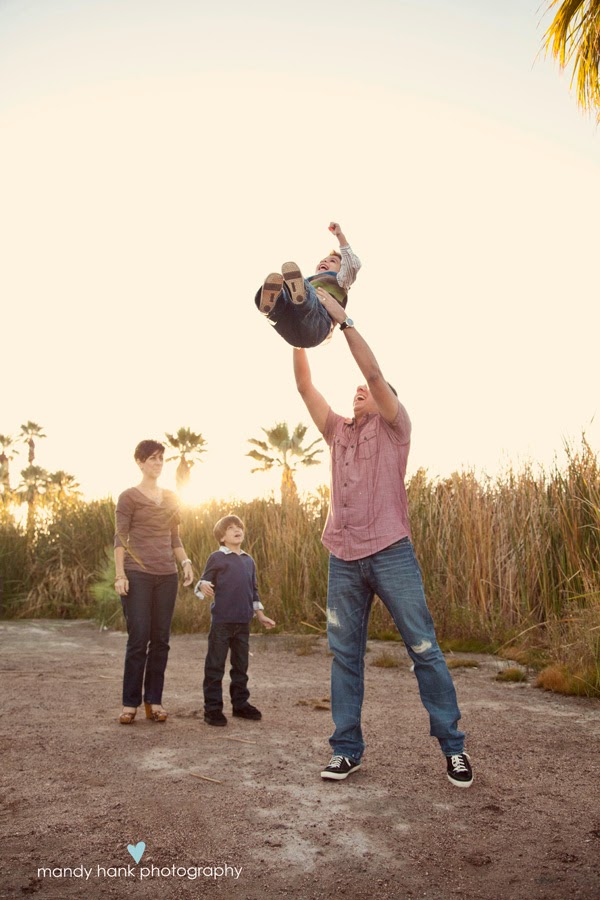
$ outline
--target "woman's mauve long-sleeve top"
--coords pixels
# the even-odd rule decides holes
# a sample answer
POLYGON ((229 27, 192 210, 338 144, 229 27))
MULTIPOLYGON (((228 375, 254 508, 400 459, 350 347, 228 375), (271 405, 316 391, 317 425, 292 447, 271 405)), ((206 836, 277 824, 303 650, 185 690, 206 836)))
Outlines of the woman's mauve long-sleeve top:
POLYGON ((138 488, 129 488, 119 495, 116 510, 116 528, 113 546, 125 548, 125 571, 136 571, 160 575, 178 572, 173 550, 183 546, 179 534, 180 519, 178 498, 173 492, 164 490, 160 505, 149 499, 138 488))

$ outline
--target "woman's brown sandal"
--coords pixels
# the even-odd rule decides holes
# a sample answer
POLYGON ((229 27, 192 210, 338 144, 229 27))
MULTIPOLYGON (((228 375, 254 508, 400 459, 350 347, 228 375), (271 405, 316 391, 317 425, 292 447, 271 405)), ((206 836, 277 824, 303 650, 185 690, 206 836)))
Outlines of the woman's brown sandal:
POLYGON ((126 711, 124 710, 121 714, 119 718, 119 723, 125 725, 133 723, 137 712, 137 708, 132 711, 126 711))
POLYGON ((161 707, 157 709, 152 709, 152 704, 146 703, 144 705, 145 708, 146 718, 156 722, 165 723, 168 717, 168 713, 161 707))

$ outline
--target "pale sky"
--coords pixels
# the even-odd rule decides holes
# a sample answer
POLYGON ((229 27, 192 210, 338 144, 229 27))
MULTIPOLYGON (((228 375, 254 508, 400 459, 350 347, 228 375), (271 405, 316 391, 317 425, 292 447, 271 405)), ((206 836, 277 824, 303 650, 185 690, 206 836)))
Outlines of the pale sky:
MULTIPOLYGON (((577 109, 567 76, 539 52, 548 18, 538 0, 320 0, 211 3, 200 0, 0 0, 0 198, 2 371, 0 433, 15 434, 27 419, 45 427, 36 462, 49 470, 65 469, 77 478, 88 497, 115 495, 138 479, 131 455, 138 440, 187 426, 205 435, 208 452, 193 472, 194 498, 255 496, 278 485, 278 475, 250 474, 247 440, 278 421, 310 422, 294 387, 290 348, 257 312, 252 297, 265 276, 293 258, 308 275, 335 244, 326 227, 338 220, 363 263, 347 307, 409 411, 414 427, 409 473, 424 466, 434 478, 467 468, 491 474, 529 459, 547 466, 564 443, 585 433, 599 449, 597 346, 600 319, 595 271, 600 194, 597 127, 577 109)), ((310 355, 315 383, 337 411, 348 414, 360 376, 340 332, 310 355)), ((299 488, 308 489, 328 480, 327 464, 299 473, 299 488)), ((13 462, 13 484, 26 460, 13 462)), ((167 467, 164 483, 172 483, 175 465, 167 467)))

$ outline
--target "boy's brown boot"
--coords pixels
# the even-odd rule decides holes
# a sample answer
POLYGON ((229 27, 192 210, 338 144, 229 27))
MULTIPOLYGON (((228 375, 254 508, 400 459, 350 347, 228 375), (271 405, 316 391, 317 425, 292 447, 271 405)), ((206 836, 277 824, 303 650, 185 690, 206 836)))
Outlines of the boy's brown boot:
POLYGON ((267 314, 271 311, 278 297, 282 290, 283 284, 283 276, 279 273, 270 273, 264 281, 261 291, 259 306, 260 312, 267 314))
POLYGON ((285 285, 289 292, 292 302, 296 304, 302 304, 305 300, 305 291, 304 280, 299 266, 294 262, 287 262, 282 265, 282 274, 285 285))

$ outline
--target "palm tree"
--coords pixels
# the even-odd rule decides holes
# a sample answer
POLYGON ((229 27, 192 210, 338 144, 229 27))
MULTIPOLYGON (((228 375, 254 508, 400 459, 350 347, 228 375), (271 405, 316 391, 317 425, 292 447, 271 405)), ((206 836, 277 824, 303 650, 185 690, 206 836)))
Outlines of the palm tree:
POLYGON ((22 470, 21 475, 22 480, 15 493, 19 501, 28 503, 27 522, 27 533, 29 540, 33 537, 35 530, 35 525, 36 509, 39 503, 40 498, 44 496, 47 490, 48 478, 48 472, 39 466, 29 465, 26 469, 22 470))
POLYGON ((60 504, 75 498, 81 496, 80 486, 76 481, 74 476, 69 474, 62 470, 59 470, 48 475, 46 488, 48 498, 60 504))
POLYGON ((32 421, 28 421, 27 423, 21 426, 20 438, 24 443, 28 445, 28 463, 32 466, 35 458, 35 445, 34 438, 45 438, 46 436, 43 432, 42 427, 32 421))
POLYGON ((293 474, 299 464, 306 466, 318 464, 322 460, 314 459, 316 455, 323 452, 322 448, 312 449, 322 440, 319 438, 306 447, 301 446, 307 431, 307 426, 298 424, 290 437, 289 429, 287 423, 281 422, 269 429, 262 428, 268 440, 248 439, 250 443, 261 449, 252 450, 245 454, 262 464, 252 469, 251 472, 267 471, 276 466, 282 467, 281 493, 283 502, 293 499, 297 497, 297 489, 293 474), (290 464, 290 457, 298 457, 297 462, 290 464))
POLYGON ((10 461, 15 458, 16 453, 10 448, 15 444, 15 439, 6 435, 0 434, 0 486, 4 495, 9 496, 11 491, 10 482, 10 470, 9 472, 10 461))
POLYGON ((600 0, 549 0, 548 9, 558 7, 553 20, 544 37, 546 51, 550 51, 563 70, 573 62, 573 71, 571 86, 575 83, 578 104, 585 110, 595 110, 600 121, 600 0))
POLYGON ((203 448, 206 442, 201 433, 195 433, 189 428, 181 427, 175 435, 165 434, 169 446, 177 451, 176 455, 167 458, 167 462, 178 458, 179 462, 176 472, 176 483, 178 492, 185 487, 190 479, 191 470, 196 462, 195 457, 201 461, 200 456, 207 451, 203 448))

